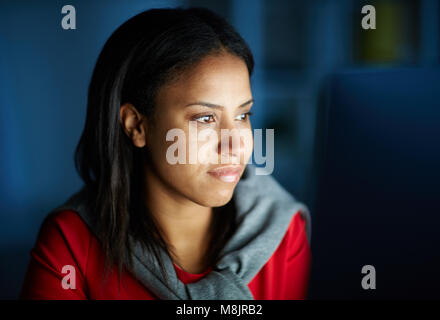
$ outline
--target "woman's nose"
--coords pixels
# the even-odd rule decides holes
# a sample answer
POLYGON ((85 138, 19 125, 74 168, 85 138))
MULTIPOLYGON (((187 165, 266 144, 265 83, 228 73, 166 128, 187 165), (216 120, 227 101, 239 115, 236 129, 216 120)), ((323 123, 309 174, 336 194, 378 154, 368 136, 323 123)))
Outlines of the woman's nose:
POLYGON ((245 153, 245 140, 249 139, 249 130, 241 129, 237 128, 233 125, 228 125, 223 127, 220 131, 220 137, 218 147, 218 153, 221 157, 221 163, 230 163, 237 164, 241 163, 242 159, 245 153))

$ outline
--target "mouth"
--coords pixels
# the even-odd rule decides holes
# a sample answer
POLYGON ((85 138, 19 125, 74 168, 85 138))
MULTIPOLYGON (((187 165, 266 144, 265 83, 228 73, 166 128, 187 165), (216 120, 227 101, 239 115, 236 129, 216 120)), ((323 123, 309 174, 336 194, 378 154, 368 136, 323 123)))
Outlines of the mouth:
POLYGON ((243 165, 229 165, 227 166, 223 166, 213 169, 209 171, 208 172, 211 176, 223 182, 229 183, 233 183, 237 182, 240 178, 241 174, 243 170, 243 165))

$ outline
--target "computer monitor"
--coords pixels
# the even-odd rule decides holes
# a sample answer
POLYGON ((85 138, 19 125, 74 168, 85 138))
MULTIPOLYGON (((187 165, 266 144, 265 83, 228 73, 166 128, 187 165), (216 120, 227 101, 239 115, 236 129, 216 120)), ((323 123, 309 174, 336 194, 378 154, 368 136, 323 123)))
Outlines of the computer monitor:
POLYGON ((371 70, 358 70, 342 72, 332 76, 325 87, 323 98, 318 110, 317 155, 317 181, 315 209, 312 213, 312 266, 309 291, 309 299, 397 299, 440 298, 440 69, 409 68, 405 69, 371 70), (375 272, 375 289, 363 289, 362 277, 373 275, 371 271, 361 273, 364 265, 373 265, 375 272))

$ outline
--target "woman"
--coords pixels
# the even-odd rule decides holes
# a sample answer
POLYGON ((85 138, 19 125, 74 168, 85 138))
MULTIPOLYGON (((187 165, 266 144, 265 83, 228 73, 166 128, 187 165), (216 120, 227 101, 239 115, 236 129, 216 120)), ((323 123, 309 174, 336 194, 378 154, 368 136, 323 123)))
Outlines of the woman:
POLYGON ((86 124, 75 155, 76 167, 85 183, 84 187, 63 205, 53 210, 42 224, 20 296, 27 299, 302 299, 306 297, 310 263, 310 216, 307 208, 292 197, 270 176, 257 175, 253 166, 247 164, 253 150, 253 141, 238 135, 238 143, 233 143, 236 133, 217 139, 210 139, 200 147, 191 132, 191 126, 198 130, 209 129, 218 134, 223 130, 251 130, 250 111, 253 103, 250 82, 254 61, 248 45, 226 21, 206 9, 154 9, 138 14, 119 27, 106 43, 98 59, 89 88, 86 124), (183 158, 187 160, 194 145, 199 157, 194 163, 170 161, 170 147, 176 142, 167 135, 176 128, 186 136, 183 158), (207 162, 202 158, 219 160, 207 162))

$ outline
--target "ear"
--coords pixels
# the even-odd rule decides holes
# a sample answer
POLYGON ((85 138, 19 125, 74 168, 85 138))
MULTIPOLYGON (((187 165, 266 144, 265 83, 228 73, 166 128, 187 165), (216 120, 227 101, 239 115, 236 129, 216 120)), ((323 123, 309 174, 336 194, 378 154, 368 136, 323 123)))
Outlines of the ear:
POLYGON ((132 141, 135 146, 141 148, 146 145, 146 137, 147 123, 144 116, 138 112, 136 108, 130 103, 124 103, 120 108, 120 122, 124 131, 127 135, 132 141))

